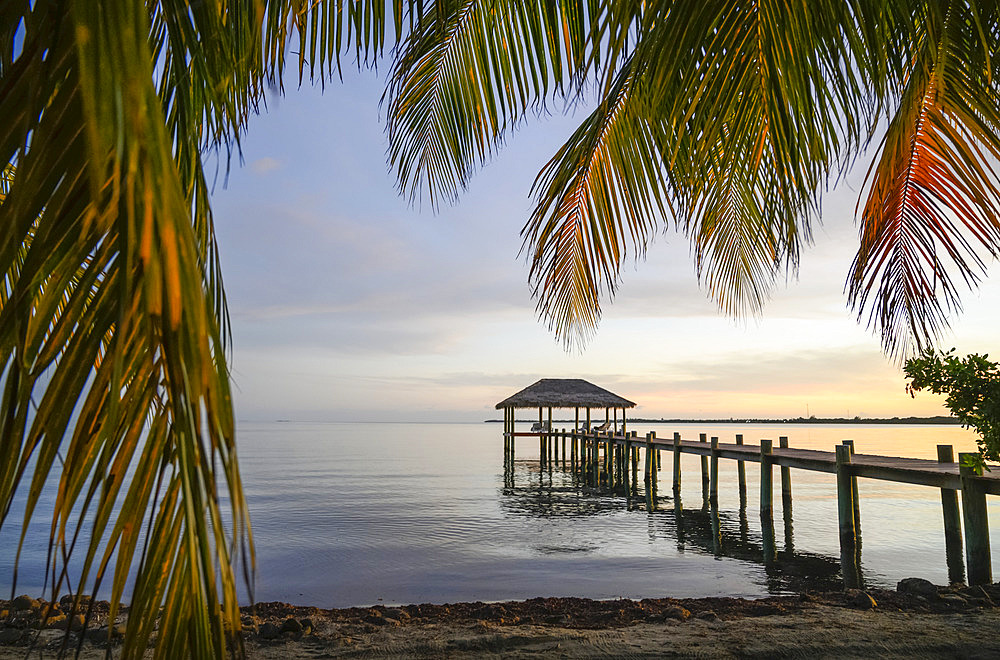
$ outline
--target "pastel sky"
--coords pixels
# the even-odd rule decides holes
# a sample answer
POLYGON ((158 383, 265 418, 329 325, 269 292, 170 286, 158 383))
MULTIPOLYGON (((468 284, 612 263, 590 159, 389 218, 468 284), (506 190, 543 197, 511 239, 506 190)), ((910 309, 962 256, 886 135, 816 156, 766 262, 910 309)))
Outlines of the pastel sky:
MULTIPOLYGON (((639 403, 634 415, 653 417, 801 416, 897 416, 942 414, 942 398, 926 393, 911 400, 900 368, 881 354, 878 340, 848 311, 842 286, 858 243, 853 213, 867 161, 824 197, 823 224, 803 256, 800 273, 777 288, 761 319, 735 321, 720 315, 697 281, 687 241, 671 230, 658 236, 643 261, 625 268, 616 301, 606 306, 597 335, 584 352, 567 352, 537 318, 527 282, 528 266, 520 255, 520 232, 532 207, 529 192, 534 176, 583 116, 531 118, 474 179, 458 204, 438 210, 411 207, 398 193, 385 161, 386 138, 378 109, 382 85, 375 73, 345 73, 345 82, 288 91, 251 122, 243 146, 244 163, 219 176, 213 198, 234 334, 233 367, 237 413, 239 420, 392 421, 475 421, 497 417, 493 404, 542 377, 582 377, 639 403)), ((996 329, 1000 320, 1000 278, 995 277, 964 297, 965 310, 942 343, 961 352, 998 353, 996 329)))

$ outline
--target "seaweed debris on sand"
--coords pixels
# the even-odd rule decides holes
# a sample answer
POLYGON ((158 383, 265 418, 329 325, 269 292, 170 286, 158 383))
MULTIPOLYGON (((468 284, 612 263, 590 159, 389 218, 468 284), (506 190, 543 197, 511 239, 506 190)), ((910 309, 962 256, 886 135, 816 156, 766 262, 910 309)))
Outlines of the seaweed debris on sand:
MULTIPOLYGON (((243 609, 244 636, 250 658, 341 657, 547 657, 637 656, 720 657, 993 657, 1000 657, 1000 638, 982 633, 1000 626, 1000 586, 927 588, 926 584, 903 581, 897 590, 827 592, 754 599, 727 598, 616 600, 594 600, 583 598, 538 598, 498 603, 466 603, 324 609, 270 602, 243 609)), ((11 602, 0 602, 8 617, 0 631, 21 630, 20 635, 8 634, 0 648, 0 658, 24 657, 26 646, 34 640, 36 650, 31 657, 55 657, 66 629, 40 631, 26 610, 13 610, 11 602), (20 627, 10 624, 17 617, 20 627)), ((95 633, 85 633, 84 657, 103 657, 108 645, 118 643, 99 613, 108 611, 98 605, 95 633)), ((44 602, 34 601, 37 611, 43 611, 44 602)))

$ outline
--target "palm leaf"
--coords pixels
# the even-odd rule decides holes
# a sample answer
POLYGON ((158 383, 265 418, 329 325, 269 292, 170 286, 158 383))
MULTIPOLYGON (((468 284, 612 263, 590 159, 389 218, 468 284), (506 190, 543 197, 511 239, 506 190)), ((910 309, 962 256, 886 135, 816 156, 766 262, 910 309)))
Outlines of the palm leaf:
POLYGON ((438 0, 430 6, 399 48, 384 98, 387 105, 388 161, 396 173, 401 192, 414 201, 426 195, 433 207, 442 199, 455 201, 476 167, 488 161, 529 109, 540 113, 554 97, 573 98, 581 92, 587 74, 614 71, 623 50, 634 16, 641 3, 620 1, 614 3, 574 0, 555 2, 499 0, 438 0))
POLYGON ((636 35, 617 80, 629 80, 625 96, 620 83, 608 88, 598 108, 543 171, 536 183, 536 209, 524 233, 532 264, 531 278, 541 313, 562 337, 587 335, 598 321, 601 295, 613 295, 627 243, 639 257, 653 229, 673 219, 692 241, 697 267, 711 295, 728 314, 759 312, 778 272, 796 267, 802 243, 808 241, 820 191, 830 175, 849 165, 853 153, 868 140, 881 95, 862 84, 865 78, 886 85, 885 64, 870 57, 868 40, 881 35, 858 33, 853 22, 875 10, 865 3, 801 2, 708 3, 692 0, 647 5, 635 18, 636 35))
POLYGON ((916 24, 920 31, 899 106, 888 127, 881 152, 870 172, 866 202, 861 217, 861 245, 848 278, 849 299, 856 311, 881 334, 885 351, 902 358, 910 348, 930 345, 948 325, 948 315, 960 308, 960 288, 975 286, 985 268, 982 253, 995 258, 1000 248, 1000 180, 992 166, 1000 155, 1000 94, 995 83, 996 63, 991 59, 998 43, 997 7, 963 2, 928 3, 916 24))
POLYGON ((546 166, 534 183, 538 205, 522 233, 532 266, 530 278, 538 301, 538 311, 565 344, 583 343, 599 319, 601 294, 614 292, 621 267, 628 251, 627 236, 635 249, 642 251, 652 226, 648 219, 665 213, 664 187, 658 156, 655 132, 636 107, 641 105, 634 97, 636 69, 629 61, 622 68, 609 94, 546 166))
MULTIPOLYGON (((27 491, 25 515, 20 522, 21 543, 47 489, 55 488, 46 578, 53 599, 65 589, 96 595, 108 580, 113 612, 127 595, 132 606, 123 653, 131 658, 144 654, 160 610, 156 657, 223 657, 227 650, 242 655, 234 565, 240 557, 251 594, 254 562, 248 515, 238 471, 225 349, 228 323, 203 158, 205 150, 219 150, 227 160, 268 84, 279 86, 291 38, 306 38, 311 45, 299 52, 300 71, 309 57, 317 75, 332 75, 342 52, 377 54, 384 43, 388 17, 385 3, 329 3, 320 17, 309 2, 261 2, 230 7, 220 2, 105 3, 94 0, 0 3, 0 156, 6 164, 0 188, 0 275, 0 373, 4 374, 0 423, 0 527, 9 524, 14 493, 27 491)), ((397 1, 389 11, 399 18, 416 4, 397 1)))

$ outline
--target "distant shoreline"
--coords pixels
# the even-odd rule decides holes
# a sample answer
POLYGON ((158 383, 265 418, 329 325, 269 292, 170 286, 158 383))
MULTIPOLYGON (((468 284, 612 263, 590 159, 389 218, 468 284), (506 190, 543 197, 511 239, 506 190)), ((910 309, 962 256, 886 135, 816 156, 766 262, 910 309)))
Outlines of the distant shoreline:
MULTIPOLYGON (((889 424, 934 425, 961 425, 960 421, 954 417, 946 416, 874 418, 820 418, 813 416, 807 418, 802 417, 781 419, 763 418, 690 419, 644 418, 629 418, 627 423, 679 423, 690 424, 694 423, 705 424, 826 424, 866 425, 889 424)), ((575 423, 575 419, 552 419, 553 423, 562 423, 571 424, 575 423)), ((536 418, 518 419, 515 421, 525 423, 538 422, 536 418)), ((487 419, 483 423, 502 423, 503 419, 487 419)))

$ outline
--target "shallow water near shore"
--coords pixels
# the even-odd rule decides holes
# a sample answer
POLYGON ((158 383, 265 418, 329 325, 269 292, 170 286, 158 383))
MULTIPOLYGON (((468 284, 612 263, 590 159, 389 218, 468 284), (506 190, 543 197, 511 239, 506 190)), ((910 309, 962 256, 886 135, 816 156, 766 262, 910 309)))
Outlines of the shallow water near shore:
MULTIPOLYGON (((758 510, 758 464, 746 463, 748 500, 745 512, 739 509, 735 461, 720 460, 721 551, 714 553, 710 516, 702 509, 700 457, 683 454, 682 515, 677 516, 670 487, 671 455, 663 453, 657 511, 648 512, 641 477, 637 494, 629 498, 585 487, 562 462, 540 468, 536 438, 518 438, 514 463, 505 467, 501 424, 297 423, 240 423, 238 435, 241 469, 250 508, 257 553, 256 599, 325 607, 531 598, 536 596, 631 597, 761 596, 810 589, 841 588, 835 475, 793 470, 790 526, 783 515, 777 469, 774 490, 777 563, 764 566, 758 510)), ((902 577, 920 576, 942 585, 948 583, 939 489, 860 478, 863 580, 867 586, 891 588, 902 577)), ((857 453, 936 458, 936 444, 953 444, 956 452, 975 450, 975 435, 957 426, 873 425, 635 424, 628 428, 669 438, 675 431, 694 441, 701 432, 730 443, 741 432, 748 444, 788 435, 791 447, 830 450, 843 439, 854 439, 857 453)), ((40 538, 29 538, 21 564, 18 592, 40 592, 48 528, 42 521, 40 538)), ((16 528, 7 527, 0 541, 0 589, 9 590, 16 528)), ((993 547, 1000 541, 1000 499, 988 498, 993 547)))
MULTIPOLYGON (((785 529, 775 471, 775 522, 779 560, 773 567, 763 566, 758 505, 759 482, 756 464, 747 464, 748 502, 745 514, 739 511, 735 461, 720 461, 720 512, 723 542, 721 554, 713 554, 709 516, 701 508, 700 462, 697 456, 683 455, 682 514, 679 520, 669 496, 670 455, 663 455, 659 511, 648 512, 641 482, 637 498, 586 489, 562 463, 540 470, 537 439, 518 439, 512 473, 505 474, 501 424, 430 424, 266 423, 240 426, 241 463, 258 552, 257 598, 331 607, 373 604, 519 599, 540 596, 632 597, 762 596, 807 588, 839 588, 840 572, 835 475, 792 470, 792 526, 785 529)), ((862 536, 861 568, 866 585, 891 587, 902 577, 921 576, 940 584, 948 583, 939 489, 863 479, 859 480, 862 536)), ((843 439, 854 438, 858 453, 935 458, 935 444, 954 444, 956 452, 974 450, 974 434, 955 426, 756 425, 636 424, 629 428, 668 437, 677 430, 688 440, 703 432, 729 443, 741 432, 750 445, 765 437, 788 436, 792 447, 830 450, 843 439)), ((1000 502, 989 499, 994 545, 1000 538, 1000 502)))

